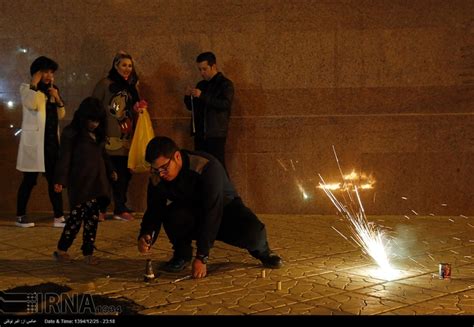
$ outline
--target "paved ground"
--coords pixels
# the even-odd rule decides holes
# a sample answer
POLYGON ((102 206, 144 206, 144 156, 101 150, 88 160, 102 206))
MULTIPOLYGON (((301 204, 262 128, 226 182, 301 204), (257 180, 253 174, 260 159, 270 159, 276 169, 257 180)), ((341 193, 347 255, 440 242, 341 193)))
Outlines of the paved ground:
POLYGON ((362 251, 342 238, 332 227, 349 236, 347 223, 337 216, 259 215, 267 226, 271 247, 285 259, 285 266, 278 270, 266 270, 263 278, 260 264, 244 251, 218 242, 213 250, 209 267, 209 276, 202 280, 185 280, 175 283, 176 279, 189 275, 189 269, 180 274, 171 274, 160 271, 158 266, 171 257, 171 247, 165 235, 161 234, 151 256, 140 256, 136 249, 136 238, 141 219, 130 222, 111 220, 100 223, 97 240, 97 256, 102 260, 98 266, 84 265, 80 251, 81 238, 77 239, 69 252, 76 260, 71 264, 60 264, 53 261, 51 256, 62 230, 50 226, 53 219, 39 218, 35 228, 18 228, 3 214, 0 223, 0 290, 51 290, 63 286, 64 297, 87 293, 100 303, 119 306, 122 313, 154 315, 200 315, 204 314, 233 315, 251 314, 256 315, 299 314, 322 315, 470 315, 474 314, 474 218, 454 217, 373 217, 374 222, 385 227, 397 238, 394 244, 397 254, 392 260, 394 267, 400 270, 400 275, 389 282, 376 274, 376 266, 362 251), (153 258, 155 273, 159 276, 153 282, 145 283, 143 279, 146 258, 153 258), (441 261, 452 263, 452 279, 438 280, 438 265, 441 261))

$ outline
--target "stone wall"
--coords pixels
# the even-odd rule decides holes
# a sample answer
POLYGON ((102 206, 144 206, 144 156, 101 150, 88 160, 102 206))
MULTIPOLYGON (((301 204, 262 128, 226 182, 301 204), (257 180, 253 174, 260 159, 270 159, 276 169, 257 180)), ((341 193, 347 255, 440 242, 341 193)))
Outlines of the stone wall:
MULTIPOLYGON (((184 147, 192 147, 192 140, 188 135, 189 115, 181 101, 185 87, 196 83, 200 77, 194 62, 197 53, 210 50, 216 53, 220 70, 235 82, 236 92, 227 147, 227 163, 231 177, 248 206, 260 213, 334 213, 335 209, 317 186, 320 174, 328 181, 337 181, 339 173, 332 149, 334 144, 344 173, 363 172, 375 178, 374 188, 360 192, 368 214, 430 214, 473 215, 474 121, 474 2, 469 0, 450 1, 420 0, 409 1, 377 0, 291 1, 285 0, 185 1, 70 0, 62 1, 0 1, 0 146, 1 211, 14 211, 21 174, 15 170, 18 137, 13 135, 22 121, 18 90, 20 82, 29 81, 29 65, 38 55, 47 55, 57 60, 60 65, 56 80, 68 105, 68 120, 81 100, 90 94, 96 82, 108 72, 115 52, 121 48, 133 54, 141 78, 142 96, 148 100, 156 134, 172 136, 184 147), (304 189, 310 199, 304 200, 298 184, 304 189)), ((146 175, 136 175, 130 187, 130 204, 138 211, 144 210, 146 175)), ((32 196, 29 210, 50 210, 45 180, 41 179, 32 196)))

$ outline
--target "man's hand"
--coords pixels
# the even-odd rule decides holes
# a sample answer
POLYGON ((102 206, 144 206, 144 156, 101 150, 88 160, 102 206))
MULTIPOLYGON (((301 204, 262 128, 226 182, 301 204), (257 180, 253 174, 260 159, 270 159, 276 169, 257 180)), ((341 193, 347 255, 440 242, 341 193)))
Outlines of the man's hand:
POLYGON ((207 265, 203 263, 202 262, 202 261, 198 259, 194 259, 192 267, 192 274, 193 278, 199 279, 200 278, 204 278, 207 274, 207 265))
POLYGON ((200 90, 196 88, 192 90, 191 95, 194 97, 199 98, 201 94, 201 90, 200 90))
POLYGON ((54 184, 54 191, 57 193, 61 193, 63 188, 63 185, 59 184, 54 184))
POLYGON ((185 90, 185 95, 187 96, 191 96, 192 94, 193 88, 191 86, 187 86, 185 90))
POLYGON ((151 245, 152 239, 151 235, 145 234, 147 235, 142 236, 138 241, 138 249, 140 253, 146 253, 151 249, 151 245))

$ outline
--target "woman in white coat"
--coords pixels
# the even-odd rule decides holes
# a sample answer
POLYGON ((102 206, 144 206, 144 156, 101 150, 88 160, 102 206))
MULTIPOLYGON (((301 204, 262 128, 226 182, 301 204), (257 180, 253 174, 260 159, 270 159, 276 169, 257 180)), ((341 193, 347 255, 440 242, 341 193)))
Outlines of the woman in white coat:
POLYGON ((16 168, 23 173, 23 179, 18 191, 17 200, 17 218, 16 225, 20 227, 33 227, 34 223, 30 221, 26 215, 26 207, 32 190, 36 184, 38 174, 43 173, 47 180, 49 197, 54 211, 53 227, 64 227, 65 223, 63 209, 62 194, 54 192, 54 174, 56 162, 59 156, 59 127, 58 120, 64 118, 65 114, 64 103, 54 82, 54 73, 58 68, 58 64, 50 58, 42 56, 34 60, 30 68, 31 84, 21 83, 20 91, 22 106, 22 128, 16 168))

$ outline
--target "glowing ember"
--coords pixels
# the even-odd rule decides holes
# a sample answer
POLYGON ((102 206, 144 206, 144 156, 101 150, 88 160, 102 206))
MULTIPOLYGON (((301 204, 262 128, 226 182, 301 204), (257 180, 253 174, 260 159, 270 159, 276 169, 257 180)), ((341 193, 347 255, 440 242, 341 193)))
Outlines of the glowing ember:
POLYGON ((321 184, 317 187, 321 189, 338 190, 345 191, 353 189, 357 184, 359 189, 363 190, 374 189, 375 180, 372 176, 368 176, 366 173, 358 174, 354 170, 349 174, 342 176, 344 183, 329 183, 321 184))
POLYGON ((337 190, 341 189, 340 183, 334 183, 330 184, 326 184, 322 185, 320 184, 318 187, 318 188, 330 190, 337 190))
POLYGON ((305 190, 304 189, 301 183, 297 181, 296 183, 297 183, 298 188, 302 195, 304 200, 310 199, 309 198, 309 197, 305 190))
POLYGON ((342 196, 342 202, 337 198, 328 186, 321 175, 318 176, 321 178, 320 187, 326 194, 337 209, 350 224, 350 229, 354 236, 357 244, 362 247, 362 250, 370 255, 380 268, 377 274, 388 280, 394 279, 398 274, 397 270, 393 269, 390 264, 388 255, 389 241, 384 232, 373 222, 368 222, 359 194, 359 187, 355 184, 348 182, 353 180, 353 176, 355 179, 355 172, 345 176, 342 172, 337 155, 333 146, 334 153, 339 170, 344 181, 341 189, 345 190, 342 196), (351 196, 352 191, 356 194, 351 196))

